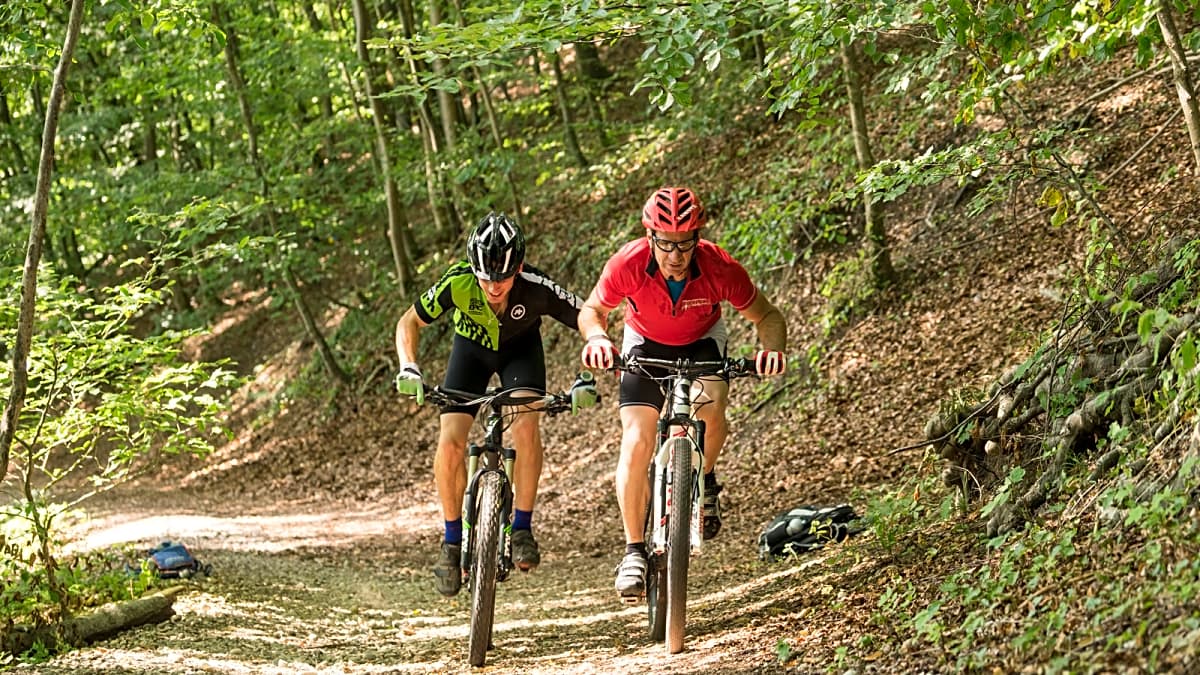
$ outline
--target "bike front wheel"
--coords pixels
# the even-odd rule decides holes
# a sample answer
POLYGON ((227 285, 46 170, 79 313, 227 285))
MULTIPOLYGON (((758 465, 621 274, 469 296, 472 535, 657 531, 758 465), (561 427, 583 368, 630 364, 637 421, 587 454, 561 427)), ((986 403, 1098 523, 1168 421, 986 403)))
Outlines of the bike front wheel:
POLYGON ((687 582, 690 553, 690 537, 693 496, 692 444, 688 438, 675 437, 668 439, 671 477, 667 525, 668 529, 665 572, 667 613, 666 624, 666 643, 669 652, 673 654, 682 651, 686 624, 687 582))
POLYGON ((496 583, 498 570, 502 499, 503 495, 501 473, 489 470, 480 477, 477 487, 476 521, 472 535, 473 547, 473 562, 470 574, 472 591, 469 642, 469 663, 475 667, 483 667, 491 640, 494 618, 496 583))
MULTIPOLYGON (((667 611, 666 572, 662 556, 651 551, 647 561, 646 591, 649 631, 650 638, 656 642, 664 641, 667 611)), ((654 496, 647 505, 645 525, 643 531, 648 542, 652 538, 653 529, 656 525, 654 521, 654 496)), ((656 480, 655 465, 651 466, 649 481, 653 491, 663 488, 662 482, 656 480)))

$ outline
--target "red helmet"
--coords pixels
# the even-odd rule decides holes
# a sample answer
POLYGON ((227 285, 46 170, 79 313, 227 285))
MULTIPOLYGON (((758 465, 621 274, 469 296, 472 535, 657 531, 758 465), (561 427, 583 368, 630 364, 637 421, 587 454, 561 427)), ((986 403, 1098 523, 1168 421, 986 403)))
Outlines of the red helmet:
POLYGON ((691 190, 686 188, 662 188, 653 194, 645 204, 642 214, 642 223, 648 229, 664 232, 688 232, 698 230, 706 224, 707 218, 705 210, 699 200, 691 190))

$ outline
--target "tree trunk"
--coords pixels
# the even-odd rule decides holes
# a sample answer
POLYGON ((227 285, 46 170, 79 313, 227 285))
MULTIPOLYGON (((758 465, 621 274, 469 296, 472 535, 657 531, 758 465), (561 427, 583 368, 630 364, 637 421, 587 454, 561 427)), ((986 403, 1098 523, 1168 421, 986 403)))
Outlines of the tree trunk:
POLYGON ((564 129, 564 142, 568 153, 581 169, 586 169, 590 164, 581 150, 574 128, 574 119, 566 95, 566 83, 561 66, 561 59, 556 51, 552 56, 552 66, 556 81, 556 96, 564 129))
MULTIPOLYGON (((861 73, 855 45, 843 39, 841 54, 845 70, 847 91, 850 107, 852 131, 859 171, 866 171, 872 168, 875 162, 871 148, 867 124, 861 73)), ((895 273, 890 258, 890 252, 882 212, 874 203, 873 195, 864 190, 863 197, 866 232, 871 254, 874 283, 879 288, 887 287, 894 282, 895 273)))
POLYGON ((84 8, 85 0, 72 0, 63 48, 53 76, 50 96, 45 115, 32 218, 22 279, 21 297, 13 355, 11 388, 0 424, 0 484, 4 481, 8 471, 11 448, 14 440, 20 412, 24 404, 28 383, 27 363, 31 345, 36 310, 37 274, 46 227, 49 194, 59 116, 65 94, 65 85, 73 53, 78 41, 84 8))
MULTIPOLYGON (((439 88, 437 93, 445 146, 446 150, 453 150, 457 144, 457 138, 458 110, 456 97, 449 92, 439 88)), ((435 27, 442 23, 440 0, 429 0, 429 16, 430 24, 435 27)), ((433 70, 440 80, 446 78, 448 70, 446 61, 441 58, 434 58, 432 65, 433 70)))
MULTIPOLYGON (((226 33, 226 60, 232 83, 236 92, 249 141, 250 158, 261 184, 261 193, 265 202, 263 210, 272 233, 279 232, 269 182, 259 154, 253 115, 245 85, 239 71, 238 64, 236 35, 231 24, 225 22, 218 3, 213 3, 213 22, 226 33)), ((327 371, 341 383, 348 384, 351 378, 339 365, 318 327, 310 310, 304 300, 295 276, 288 262, 284 260, 281 265, 283 277, 292 294, 297 309, 308 333, 317 345, 327 371)))
MULTIPOLYGON (((232 86, 235 92, 247 137, 249 158, 256 175, 260 181, 264 198, 268 197, 269 189, 266 174, 259 156, 257 131, 254 122, 253 111, 247 93, 245 83, 241 75, 238 60, 238 38, 234 26, 226 20, 220 3, 214 2, 211 7, 213 22, 226 36, 224 51, 226 63, 232 86)), ((272 210, 268 205, 267 213, 271 214, 272 210)), ((268 215, 269 219, 273 220, 273 215, 268 215)))
MULTIPOLYGON (((504 150, 504 145, 490 93, 482 73, 477 65, 472 65, 472 72, 478 84, 480 96, 493 139, 499 152, 504 150)), ((509 186, 513 202, 513 214, 519 219, 523 216, 523 211, 521 196, 510 170, 506 170, 506 179, 509 186)), ((465 27, 461 0, 454 0, 460 27, 465 27)))
POLYGON ((144 119, 145 130, 143 137, 143 146, 142 151, 144 164, 149 164, 152 170, 157 171, 158 144, 157 131, 157 125, 153 115, 148 112, 144 119))
POLYGON ((8 131, 8 143, 13 155, 14 162, 12 168, 8 173, 10 176, 19 173, 23 173, 29 165, 22 148, 18 140, 21 136, 14 123, 8 103, 6 93, 3 88, 4 83, 0 82, 0 122, 3 122, 8 131))
POLYGON ((591 121, 590 128, 596 131, 602 148, 607 151, 613 147, 613 142, 608 130, 607 115, 600 101, 606 97, 606 92, 610 83, 609 79, 599 79, 597 76, 604 72, 606 78, 612 78, 612 73, 600 63, 598 53, 594 44, 590 42, 575 43, 577 55, 576 64, 582 78, 582 88, 584 95, 584 106, 591 121), (599 67, 589 64, 592 57, 586 54, 592 53, 599 67))
POLYGON ((173 114, 171 118, 172 138, 172 143, 179 156, 177 163, 180 172, 186 171, 188 166, 192 171, 199 172, 204 170, 205 162, 201 149, 195 141, 196 133, 187 110, 177 93, 171 97, 173 114))
MULTIPOLYGON (((421 96, 415 101, 424 156, 427 193, 437 232, 444 238, 449 234, 448 215, 438 186, 439 182, 435 159, 438 153, 433 122, 425 97, 421 96)), ((411 3, 406 0, 401 1, 401 14, 405 36, 412 39, 414 31, 411 3)), ((409 48, 405 46, 404 57, 415 85, 419 84, 419 68, 409 48)))
MULTIPOLYGON (((290 266, 284 266, 284 274, 287 284, 293 295, 295 304, 305 326, 306 331, 317 346, 326 370, 342 384, 350 384, 351 378, 341 367, 319 328, 307 304, 304 299, 297 279, 290 266)), ((353 0, 357 4, 361 4, 362 0, 353 0)))
POLYGON ((401 234, 403 214, 392 173, 382 110, 382 104, 375 94, 371 74, 371 64, 366 44, 369 34, 369 24, 363 0, 352 0, 356 29, 356 51, 364 71, 364 85, 372 110, 379 166, 384 185, 388 222, 387 231, 396 272, 398 287, 402 295, 407 295, 412 266, 411 257, 401 234))
POLYGON ((77 238, 74 228, 67 226, 63 230, 62 234, 58 237, 60 246, 60 257, 68 273, 75 277, 78 282, 84 283, 88 272, 83 263, 82 256, 79 251, 77 238))
POLYGON ((598 81, 605 81, 612 77, 612 73, 601 61, 596 45, 590 41, 582 41, 573 43, 580 73, 587 78, 598 81))
POLYGON ((35 117, 44 119, 46 115, 46 111, 43 104, 43 99, 41 92, 40 79, 35 77, 33 80, 31 87, 32 101, 34 109, 35 117))
POLYGON ((1196 175, 1200 177, 1200 108, 1197 103, 1195 91, 1184 52, 1175 23, 1171 3, 1167 0, 1160 0, 1157 18, 1170 58, 1175 86, 1180 100, 1196 164, 1196 175))
MULTIPOLYGON (((331 94, 327 91, 321 93, 318 97, 318 102, 322 117, 330 129, 334 127, 334 113, 331 94)), ((310 0, 304 0, 301 4, 304 13, 311 29, 318 34, 325 30, 310 0)), ((333 155, 336 138, 331 130, 326 135, 319 153, 322 162, 328 162, 333 155)))
MULTIPOLYGON (((473 66, 473 72, 479 84, 481 97, 485 113, 493 139, 499 151, 503 151, 504 145, 493 103, 482 73, 477 66, 473 66)), ((510 170, 506 170, 505 174, 513 200, 513 212, 519 219, 523 213, 523 207, 520 193, 510 170)))

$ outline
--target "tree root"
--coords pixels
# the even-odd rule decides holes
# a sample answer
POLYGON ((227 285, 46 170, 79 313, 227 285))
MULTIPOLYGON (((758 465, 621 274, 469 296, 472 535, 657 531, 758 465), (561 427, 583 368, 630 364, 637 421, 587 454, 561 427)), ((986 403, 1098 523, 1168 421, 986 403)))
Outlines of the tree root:
MULTIPOLYGON (((1195 346, 1196 313, 1188 313, 1170 320, 1148 333, 1122 332, 1115 298, 1091 307, 1078 331, 1060 331, 1053 341, 1024 364, 1006 373, 991 386, 989 399, 979 402, 959 401, 940 410, 925 423, 925 438, 944 461, 941 480, 971 502, 998 487, 1013 466, 1027 469, 1020 483, 1007 487, 1012 497, 994 509, 987 523, 988 534, 994 536, 1021 526, 1061 489, 1065 468, 1103 448, 1088 478, 1094 483, 1110 472, 1124 456, 1119 443, 1107 448, 1117 437, 1109 438, 1111 429, 1137 431, 1161 446, 1164 439, 1188 436, 1179 425, 1194 416, 1194 403, 1177 398, 1164 409, 1153 399, 1162 386, 1164 368, 1172 368, 1171 354, 1183 343, 1181 336, 1193 336, 1187 344, 1195 346)), ((1197 422, 1186 447, 1173 454, 1173 472, 1139 486, 1137 492, 1149 495, 1169 485, 1178 489, 1195 484, 1200 471, 1200 426, 1197 422)), ((1163 262, 1123 297, 1147 305, 1178 278, 1172 254, 1183 244, 1173 241, 1163 262)), ((1200 374, 1199 363, 1180 379, 1194 383, 1200 374)))

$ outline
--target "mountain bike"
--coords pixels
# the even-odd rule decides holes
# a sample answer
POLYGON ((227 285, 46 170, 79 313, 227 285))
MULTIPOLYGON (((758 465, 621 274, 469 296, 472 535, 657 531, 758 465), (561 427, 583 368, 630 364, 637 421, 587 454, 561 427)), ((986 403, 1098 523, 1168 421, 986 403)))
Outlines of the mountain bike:
MULTIPOLYGON (((439 406, 454 405, 478 405, 488 408, 482 443, 468 445, 468 485, 464 495, 461 569, 471 593, 471 614, 468 645, 469 661, 473 667, 484 666, 487 651, 492 648, 496 584, 506 580, 514 568, 510 540, 513 499, 512 478, 516 455, 515 449, 503 446, 503 433, 521 411, 515 408, 532 408, 551 416, 573 410, 570 391, 554 394, 529 395, 529 388, 490 390, 484 396, 446 388, 425 386, 425 400, 439 406)), ((582 371, 572 387, 590 383, 594 380, 590 372, 582 371)))
POLYGON ((618 357, 615 368, 655 380, 667 395, 658 422, 658 444, 649 469, 651 491, 645 530, 648 556, 646 592, 650 638, 665 642, 670 654, 683 650, 686 619, 687 581, 690 556, 701 551, 704 487, 703 472, 704 422, 694 416, 693 391, 703 391, 704 377, 723 376, 732 379, 756 374, 753 359, 725 359, 717 361, 693 361, 686 359, 659 359, 635 355, 618 357))

